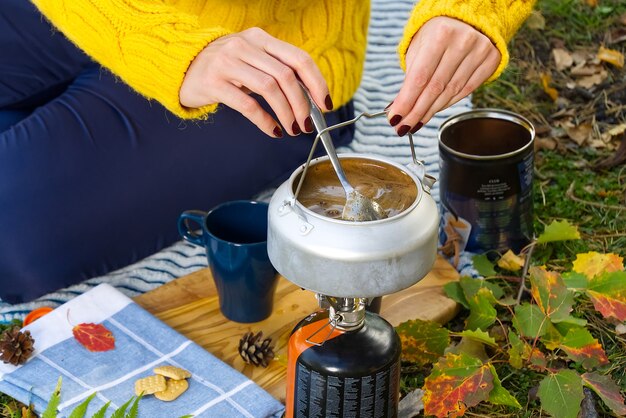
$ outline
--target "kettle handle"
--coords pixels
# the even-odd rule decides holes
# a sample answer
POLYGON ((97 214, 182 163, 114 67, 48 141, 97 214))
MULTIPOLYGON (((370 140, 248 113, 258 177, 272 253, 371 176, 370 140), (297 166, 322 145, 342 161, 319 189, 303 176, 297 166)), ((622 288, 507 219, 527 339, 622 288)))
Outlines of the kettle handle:
POLYGON ((430 194, 430 191, 435 182, 437 181, 435 177, 426 173, 426 169, 423 160, 418 160, 416 155, 414 143, 413 136, 409 131, 408 135, 412 159, 412 162, 406 166, 417 175, 426 193, 430 194))

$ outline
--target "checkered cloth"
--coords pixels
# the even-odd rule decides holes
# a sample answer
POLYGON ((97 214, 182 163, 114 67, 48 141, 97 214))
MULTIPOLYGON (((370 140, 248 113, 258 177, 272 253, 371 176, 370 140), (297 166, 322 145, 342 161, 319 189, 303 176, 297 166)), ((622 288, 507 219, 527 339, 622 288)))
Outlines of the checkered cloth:
POLYGON ((67 417, 74 408, 92 394, 98 394, 91 402, 86 416, 91 416, 107 402, 111 402, 108 416, 134 395, 134 384, 137 379, 154 374, 152 369, 161 365, 173 365, 191 371, 188 390, 173 402, 163 402, 152 396, 143 397, 139 404, 139 416, 147 418, 172 418, 190 414, 196 417, 237 418, 281 417, 284 406, 249 379, 216 358, 199 346, 176 332, 109 285, 102 284, 70 301, 26 327, 35 339, 35 352, 25 365, 19 366, 0 364, 0 391, 9 395, 26 404, 33 403, 38 414, 44 410, 60 375, 62 379, 61 402, 59 406, 59 417, 67 417), (115 337, 115 349, 104 352, 90 352, 73 337, 72 327, 82 323, 95 323, 104 325, 115 337))

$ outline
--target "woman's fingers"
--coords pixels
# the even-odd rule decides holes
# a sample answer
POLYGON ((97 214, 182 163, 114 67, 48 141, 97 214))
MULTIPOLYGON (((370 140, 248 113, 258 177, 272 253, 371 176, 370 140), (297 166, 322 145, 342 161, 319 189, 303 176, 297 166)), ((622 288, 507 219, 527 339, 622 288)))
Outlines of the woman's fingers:
POLYGON ((332 110, 333 106, 328 87, 326 82, 317 66, 310 55, 302 49, 273 37, 262 30, 258 28, 252 28, 242 32, 244 36, 249 37, 250 41, 292 69, 307 88, 315 101, 321 109, 332 110))
POLYGON ((217 93, 221 96, 221 103, 239 112, 253 123, 266 134, 275 138, 280 138, 284 135, 280 126, 269 113, 267 113, 253 97, 243 92, 238 88, 233 85, 228 83, 224 83, 217 93))
POLYGON ((469 25, 449 17, 438 17, 430 20, 420 29, 413 39, 406 55, 407 69, 405 80, 397 97, 389 108, 390 122, 400 136, 404 135, 408 132, 415 132, 437 112, 469 94, 493 74, 500 60, 500 53, 487 37, 469 25))
POLYGON ((222 37, 208 45, 194 60, 188 69, 179 93, 180 103, 185 106, 198 107, 221 102, 239 111, 256 124, 265 132, 272 136, 281 136, 276 134, 276 121, 247 93, 253 92, 262 96, 269 104, 287 133, 296 135, 303 131, 313 131, 308 103, 300 86, 300 80, 309 90, 314 100, 324 109, 332 109, 328 87, 320 71, 310 56, 304 51, 294 46, 274 38, 259 28, 252 28, 239 33, 222 37))

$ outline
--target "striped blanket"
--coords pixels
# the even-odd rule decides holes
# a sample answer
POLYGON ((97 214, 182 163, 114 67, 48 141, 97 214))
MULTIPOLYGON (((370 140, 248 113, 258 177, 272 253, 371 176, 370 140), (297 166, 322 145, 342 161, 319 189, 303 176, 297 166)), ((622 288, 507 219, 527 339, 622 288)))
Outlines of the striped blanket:
MULTIPOLYGON (((396 50, 405 23, 414 4, 414 0, 373 0, 364 72, 362 82, 354 98, 356 114, 365 111, 380 111, 393 100, 400 88, 404 75, 399 66, 396 50)), ((207 265, 204 250, 181 241, 140 262, 104 276, 93 278, 82 283, 45 296, 33 302, 14 306, 0 305, 0 322, 22 317, 26 313, 38 306, 56 306, 101 283, 108 283, 130 297, 150 290, 175 278, 189 274, 207 265)), ((376 154, 391 158, 402 164, 410 163, 411 157, 408 139, 398 137, 385 118, 362 119, 357 122, 355 136, 350 146, 338 151, 376 154)), ((437 136, 438 128, 444 120, 453 115, 471 109, 471 100, 467 98, 438 114, 414 136, 418 158, 425 160, 426 172, 437 177, 439 169, 438 162, 437 136)), ((469 256, 462 256, 459 266, 462 272, 471 272, 469 256)), ((437 201, 440 192, 436 182, 431 193, 437 201)), ((268 200, 271 195, 271 191, 257 197, 262 200, 268 200)))

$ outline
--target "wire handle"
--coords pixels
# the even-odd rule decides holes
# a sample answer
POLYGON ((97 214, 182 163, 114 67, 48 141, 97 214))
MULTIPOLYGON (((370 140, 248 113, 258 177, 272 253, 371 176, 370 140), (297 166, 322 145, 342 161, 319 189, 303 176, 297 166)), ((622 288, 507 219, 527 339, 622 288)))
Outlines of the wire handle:
MULTIPOLYGON (((386 115, 388 111, 384 110, 375 113, 363 112, 352 119, 329 126, 319 131, 314 140, 309 154, 292 200, 292 206, 294 206, 302 186, 311 161, 319 141, 322 135, 339 128, 353 124, 363 117, 370 119, 386 115)), ((423 173, 420 177, 420 180, 426 176, 424 162, 418 159, 414 148, 415 148, 412 134, 408 133, 409 141, 413 163, 420 168, 423 173)))

